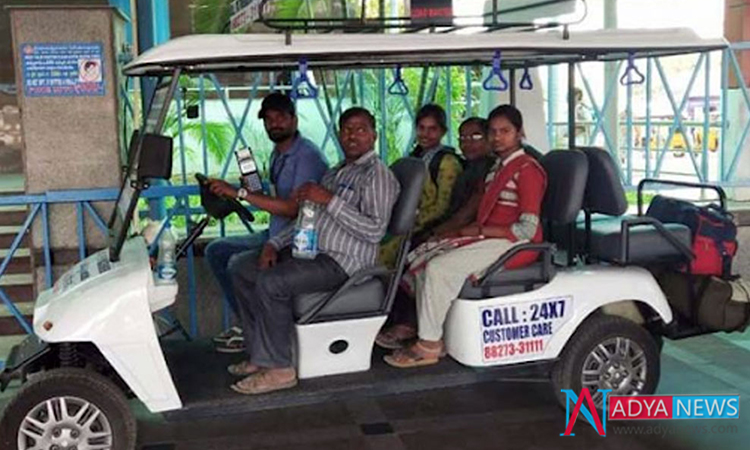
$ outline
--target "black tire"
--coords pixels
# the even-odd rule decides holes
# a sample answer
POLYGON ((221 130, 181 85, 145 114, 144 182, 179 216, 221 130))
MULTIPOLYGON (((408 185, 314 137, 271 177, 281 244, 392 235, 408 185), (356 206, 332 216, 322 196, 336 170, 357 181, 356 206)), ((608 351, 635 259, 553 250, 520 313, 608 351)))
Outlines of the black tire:
MULTIPOLYGON (((648 395, 654 393, 658 384, 660 375, 660 349, 658 343, 646 329, 634 322, 617 316, 597 315, 586 319, 570 339, 560 357, 553 368, 551 376, 555 394, 561 406, 565 408, 566 398, 561 389, 570 389, 578 395, 583 388, 583 372, 585 363, 601 364, 596 360, 588 358, 600 344, 610 343, 617 338, 624 338, 637 345, 643 352, 642 358, 645 362, 645 374, 637 386, 629 386, 632 390, 629 395, 648 395)), ((624 380, 632 379, 631 374, 635 372, 643 373, 639 363, 636 370, 631 364, 621 372, 616 370, 614 375, 621 376, 623 372, 628 374, 624 380)), ((599 409, 601 409, 601 402, 595 388, 587 386, 599 409)), ((628 352, 633 351, 637 354, 635 347, 628 346, 628 352)), ((601 383, 609 383, 601 377, 596 377, 601 383)), ((622 358, 615 362, 622 368, 622 358)), ((613 365, 600 364, 614 370, 613 365)), ((625 393, 613 391, 608 395, 625 393)), ((610 380, 615 381, 614 377, 608 374, 610 380)), ((603 385, 603 389, 611 386, 603 385)), ((621 385, 628 385, 626 381, 621 385)))
MULTIPOLYGON (((24 419, 42 403, 52 399, 66 398, 69 408, 75 408, 79 399, 89 403, 101 412, 87 431, 96 431, 102 424, 102 417, 107 420, 111 434, 111 450, 134 450, 136 441, 136 422, 123 393, 113 382, 94 371, 74 368, 62 368, 40 374, 29 380, 7 406, 0 423, 0 449, 18 450, 19 431, 24 419)), ((83 407, 77 410, 82 416, 80 420, 85 421, 90 418, 83 407)), ((73 433, 72 428, 56 427, 64 429, 68 436, 73 433)), ((49 436, 50 424, 44 435, 49 436)), ((60 414, 57 408, 54 414, 60 414)), ((58 407, 60 403, 52 402, 58 407)), ((46 426, 49 419, 43 422, 46 426)))

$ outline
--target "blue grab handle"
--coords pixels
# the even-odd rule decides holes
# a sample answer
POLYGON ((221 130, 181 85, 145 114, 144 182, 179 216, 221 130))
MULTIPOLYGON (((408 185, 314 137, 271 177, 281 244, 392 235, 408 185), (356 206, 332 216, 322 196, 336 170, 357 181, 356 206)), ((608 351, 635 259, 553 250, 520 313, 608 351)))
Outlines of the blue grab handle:
POLYGON ((533 82, 528 67, 526 67, 522 76, 519 85, 520 89, 525 90, 532 90, 533 88, 533 82))
POLYGON ((299 76, 294 80, 291 95, 292 98, 297 99, 313 99, 318 97, 318 88, 312 84, 307 75, 307 59, 301 58, 299 65, 299 76), (307 93, 305 93, 301 88, 306 88, 307 93))
POLYGON ((401 73, 401 66, 399 65, 395 68, 395 73, 393 83, 389 86, 388 91, 389 94, 394 95, 405 96, 409 94, 409 90, 408 87, 403 80, 401 73))
POLYGON ((508 80, 504 76, 501 69, 501 53, 498 49, 493 56, 492 70, 485 80, 484 80, 482 85, 485 91, 504 91, 508 90, 509 86, 508 80), (500 84, 498 86, 491 84, 494 77, 498 78, 500 84))
POLYGON ((624 86, 631 85, 637 85, 645 83, 645 76, 640 72, 638 68, 635 64, 634 58, 634 54, 630 53, 628 57, 628 64, 624 73, 620 79, 620 84, 624 86), (632 77, 634 73, 638 77, 634 79, 632 77))

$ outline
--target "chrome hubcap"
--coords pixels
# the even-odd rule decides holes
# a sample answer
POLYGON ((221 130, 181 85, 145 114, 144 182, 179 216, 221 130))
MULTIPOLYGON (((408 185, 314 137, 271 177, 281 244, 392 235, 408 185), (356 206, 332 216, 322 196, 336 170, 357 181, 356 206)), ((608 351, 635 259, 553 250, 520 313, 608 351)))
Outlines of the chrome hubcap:
POLYGON ((17 439, 19 450, 112 450, 112 429, 109 421, 99 408, 87 401, 74 397, 55 397, 36 405, 22 420, 17 439))
POLYGON ((639 345, 627 338, 615 337, 600 343, 591 351, 584 361, 581 379, 583 388, 588 388, 597 407, 602 407, 602 394, 597 391, 609 389, 613 391, 608 395, 637 395, 644 389, 647 378, 647 362, 645 353, 639 345))

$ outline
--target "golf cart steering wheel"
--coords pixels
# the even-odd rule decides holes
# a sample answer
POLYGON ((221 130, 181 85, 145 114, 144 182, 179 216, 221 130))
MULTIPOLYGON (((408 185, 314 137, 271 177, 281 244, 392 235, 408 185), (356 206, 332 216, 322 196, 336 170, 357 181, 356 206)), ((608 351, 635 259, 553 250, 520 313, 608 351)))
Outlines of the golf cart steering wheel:
POLYGON ((253 213, 249 211, 236 199, 219 196, 211 192, 209 188, 209 178, 202 174, 196 172, 195 176, 199 184, 200 189, 201 203, 209 216, 221 220, 235 211, 244 222, 249 223, 254 221, 253 213))

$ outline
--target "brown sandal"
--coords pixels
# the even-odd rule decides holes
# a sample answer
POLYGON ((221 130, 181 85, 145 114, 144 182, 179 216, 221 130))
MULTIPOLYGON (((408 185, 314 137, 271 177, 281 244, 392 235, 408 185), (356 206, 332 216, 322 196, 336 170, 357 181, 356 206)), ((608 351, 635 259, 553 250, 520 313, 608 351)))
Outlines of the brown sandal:
POLYGON ((382 331, 376 336, 375 343, 380 347, 386 349, 399 349, 404 348, 404 342, 416 338, 416 330, 408 325, 399 324, 382 331))
POLYGON ((227 367, 227 371, 234 376, 246 376, 251 375, 260 371, 261 369, 260 367, 253 364, 248 361, 242 361, 242 362, 230 365, 227 367))
POLYGON ((270 375, 270 371, 264 370, 255 373, 240 381, 231 385, 231 389, 241 394, 252 395, 262 394, 295 387, 298 382, 296 375, 291 379, 287 381, 279 381, 270 375))
POLYGON ((406 368, 419 367, 437 364, 441 358, 445 356, 444 348, 442 344, 437 348, 433 349, 426 347, 423 342, 420 340, 411 346, 394 351, 393 354, 384 356, 384 361, 391 366, 399 368, 406 368))

